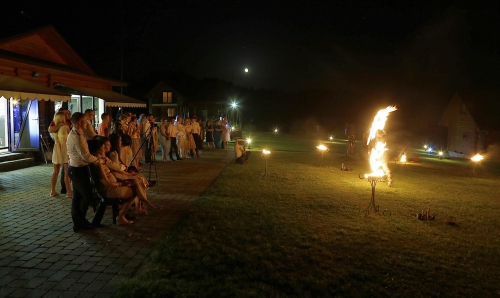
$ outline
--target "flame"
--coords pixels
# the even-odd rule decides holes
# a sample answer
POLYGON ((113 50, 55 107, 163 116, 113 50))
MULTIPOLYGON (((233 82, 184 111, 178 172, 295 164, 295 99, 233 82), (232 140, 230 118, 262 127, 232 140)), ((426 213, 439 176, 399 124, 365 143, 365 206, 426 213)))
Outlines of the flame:
POLYGON ((479 154, 476 154, 475 156, 470 159, 475 162, 479 162, 479 161, 483 160, 483 156, 479 154))
POLYGON ((327 149, 327 147, 322 144, 321 144, 317 146, 318 149, 322 151, 328 150, 327 149))
MULTIPOLYGON (((380 177, 384 176, 384 172, 382 167, 385 162, 383 159, 383 154, 388 150, 385 146, 386 144, 385 142, 377 141, 377 142, 371 151, 370 158, 370 165, 372 170, 372 174, 365 175, 365 177, 372 176, 380 177)), ((369 145, 371 140, 375 138, 378 130, 383 131, 385 126, 385 123, 389 114, 394 111, 397 110, 395 106, 388 106, 387 108, 379 111, 378 112, 374 119, 367 142, 367 145, 369 145)))
POLYGON ((404 153, 401 157, 400 161, 402 162, 406 162, 407 161, 406 156, 404 153))

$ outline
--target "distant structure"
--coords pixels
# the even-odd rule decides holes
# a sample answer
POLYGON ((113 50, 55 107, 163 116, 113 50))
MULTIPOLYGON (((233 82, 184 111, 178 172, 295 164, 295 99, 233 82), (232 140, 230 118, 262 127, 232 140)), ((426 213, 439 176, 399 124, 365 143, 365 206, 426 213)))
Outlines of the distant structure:
POLYGON ((457 92, 453 95, 438 124, 448 128, 447 135, 447 148, 448 152, 451 157, 468 157, 485 150, 491 145, 500 141, 500 120, 498 116, 500 106, 496 102, 500 97, 500 92, 496 91, 487 91, 469 92, 461 91, 457 92))

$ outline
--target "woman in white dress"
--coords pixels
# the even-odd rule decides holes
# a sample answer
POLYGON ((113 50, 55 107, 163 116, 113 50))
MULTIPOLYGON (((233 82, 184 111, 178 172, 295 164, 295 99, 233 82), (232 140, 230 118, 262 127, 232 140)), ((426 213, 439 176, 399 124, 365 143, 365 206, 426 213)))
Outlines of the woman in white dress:
POLYGON ((161 121, 160 132, 160 147, 162 151, 162 160, 165 162, 169 161, 168 160, 167 155, 169 154, 171 147, 171 143, 170 138, 168 135, 168 128, 169 122, 167 118, 163 118, 161 121))
POLYGON ((199 157, 196 153, 196 146, 193 135, 193 127, 192 122, 190 118, 186 118, 184 127, 186 134, 186 158, 190 158, 189 155, 193 158, 199 158, 199 157))
POLYGON ((54 145, 52 157, 53 168, 53 172, 51 178, 51 191, 50 196, 57 196, 56 188, 57 178, 59 174, 61 165, 65 166, 64 167, 64 174, 65 172, 64 180, 66 187, 67 192, 66 197, 72 197, 72 193, 70 181, 67 170, 68 166, 69 156, 68 158, 66 143, 69 131, 69 127, 66 125, 65 116, 64 112, 59 112, 54 115, 53 120, 56 126, 57 124, 64 123, 57 131, 58 132, 50 133, 55 143, 54 145))
POLYGON ((228 149, 228 142, 230 138, 229 123, 226 117, 224 117, 221 126, 222 124, 222 132, 221 136, 222 148, 224 149, 228 149))
POLYGON ((186 147, 186 139, 185 134, 186 134, 183 122, 183 118, 180 116, 178 116, 177 121, 177 128, 178 132, 177 137, 177 143, 179 152, 179 156, 183 159, 187 158, 186 147))

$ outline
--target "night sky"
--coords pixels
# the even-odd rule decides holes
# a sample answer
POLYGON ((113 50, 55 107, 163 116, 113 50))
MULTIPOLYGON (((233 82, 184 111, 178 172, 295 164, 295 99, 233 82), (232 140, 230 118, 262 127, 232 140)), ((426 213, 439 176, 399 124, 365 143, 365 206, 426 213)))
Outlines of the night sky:
POLYGON ((498 4, 462 7, 452 5, 453 1, 394 1, 223 1, 135 1, 131 4, 125 4, 120 1, 105 1, 101 2, 71 1, 72 5, 62 2, 52 5, 39 1, 28 4, 13 4, 10 13, 3 13, 3 18, 10 26, 1 30, 3 38, 11 32, 17 32, 52 24, 70 44, 98 74, 119 78, 121 41, 124 36, 124 80, 155 70, 180 70, 198 77, 215 77, 248 87, 293 90, 304 88, 334 89, 347 83, 359 83, 351 78, 370 74, 418 76, 425 75, 453 84, 492 83, 498 81, 498 57, 499 49, 497 31, 498 4), (245 66, 251 70, 247 75, 243 71, 245 66))
POLYGON ((432 114, 431 124, 435 124, 439 115, 454 91, 484 88, 497 88, 500 76, 500 44, 498 40, 500 7, 497 1, 484 2, 474 1, 464 5, 451 1, 248 1, 244 0, 236 1, 150 1, 144 0, 125 4, 120 1, 86 1, 56 2, 52 5, 39 1, 28 4, 20 2, 3 11, 2 21, 10 25, 0 28, 0 38, 46 25, 52 24, 69 43, 99 75, 119 79, 122 39, 124 52, 124 81, 130 81, 154 71, 181 71, 199 78, 218 78, 245 87, 276 89, 295 92, 302 90, 329 90, 335 93, 336 100, 352 102, 351 109, 367 106, 366 115, 360 110, 360 117, 367 117, 373 108, 389 104, 396 104, 416 117, 415 122, 432 114), (244 74, 244 67, 249 67, 250 73, 244 74), (411 110, 418 106, 418 113, 411 110))

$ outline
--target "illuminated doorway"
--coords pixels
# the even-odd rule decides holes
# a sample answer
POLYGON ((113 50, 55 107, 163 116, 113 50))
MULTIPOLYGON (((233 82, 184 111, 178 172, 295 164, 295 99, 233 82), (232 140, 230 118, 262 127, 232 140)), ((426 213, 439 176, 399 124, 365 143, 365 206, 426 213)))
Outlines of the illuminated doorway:
POLYGON ((38 100, 18 100, 12 99, 10 102, 10 120, 11 118, 10 143, 9 148, 12 151, 39 151, 40 142, 39 129, 39 125, 38 100))
POLYGON ((4 152, 8 151, 8 101, 5 97, 1 96, 0 97, 0 152, 4 152))

